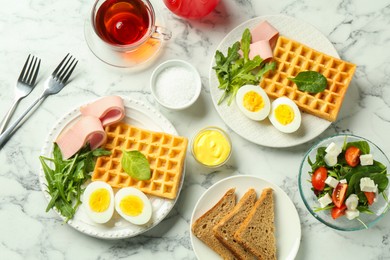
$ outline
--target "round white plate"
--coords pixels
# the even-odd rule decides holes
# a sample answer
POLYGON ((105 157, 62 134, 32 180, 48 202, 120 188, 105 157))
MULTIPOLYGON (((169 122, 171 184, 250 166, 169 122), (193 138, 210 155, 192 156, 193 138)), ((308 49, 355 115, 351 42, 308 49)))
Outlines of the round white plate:
MULTIPOLYGON (((69 220, 68 224, 77 230, 90 236, 107 239, 117 239, 131 237, 138 235, 146 231, 160 223, 168 214, 174 206, 179 195, 182 186, 185 173, 184 167, 179 189, 176 199, 173 200, 147 195, 151 201, 153 210, 152 219, 146 225, 138 226, 126 221, 115 212, 113 217, 107 224, 97 224, 91 221, 86 214, 83 205, 80 205, 73 219, 69 220)), ((178 133, 172 124, 161 114, 149 106, 139 101, 122 97, 124 101, 126 114, 124 121, 129 124, 142 128, 177 135, 178 133)), ((48 136, 41 153, 44 156, 52 158, 53 143, 58 135, 65 129, 74 123, 81 115, 79 111, 79 106, 58 121, 48 136)), ((47 184, 43 170, 41 167, 39 177, 41 188, 47 200, 50 201, 51 197, 46 191, 46 184, 47 184)), ((56 211, 62 219, 66 219, 57 211, 56 211)))
MULTIPOLYGON (((301 236, 301 229, 299 217, 296 208, 286 193, 280 188, 274 184, 260 178, 252 176, 241 175, 239 176, 234 176, 221 180, 212 186, 201 196, 196 205, 191 218, 191 222, 190 226, 192 226, 193 222, 214 206, 225 193, 231 188, 236 188, 237 202, 249 188, 255 188, 259 197, 263 188, 271 187, 274 191, 275 213, 275 234, 277 250, 277 259, 284 260, 293 260, 295 257, 299 248, 301 236)), ((206 260, 221 259, 221 257, 190 232, 191 241, 194 252, 199 260, 208 259, 206 260)))
MULTIPOLYGON (((286 134, 279 131, 266 119, 260 122, 251 120, 241 113, 234 101, 229 107, 226 101, 219 105, 218 103, 223 91, 218 89, 219 83, 215 72, 212 68, 215 64, 214 57, 211 64, 209 79, 211 96, 215 107, 220 116, 229 127, 238 134, 249 141, 261 145, 271 147, 289 147, 301 144, 311 140, 319 135, 328 128, 331 122, 309 114, 302 113, 302 124, 298 131, 290 134, 286 134)), ((253 28, 265 19, 276 28, 280 34, 295 40, 326 54, 339 58, 337 51, 332 44, 322 33, 312 26, 306 23, 291 17, 282 15, 271 15, 269 16, 263 16, 252 19, 245 22, 234 29, 223 39, 217 49, 226 55, 228 48, 236 42, 240 40, 243 32, 247 28, 253 28)))

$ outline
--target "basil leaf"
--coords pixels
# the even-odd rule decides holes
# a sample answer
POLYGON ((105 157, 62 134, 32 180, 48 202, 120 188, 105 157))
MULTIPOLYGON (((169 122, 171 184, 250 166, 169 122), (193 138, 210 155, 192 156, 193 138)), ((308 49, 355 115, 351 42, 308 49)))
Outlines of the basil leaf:
POLYGON ((298 75, 294 78, 287 78, 290 80, 294 82, 297 86, 299 90, 304 91, 311 93, 317 93, 321 92, 325 90, 327 85, 327 80, 321 73, 314 71, 305 71, 298 73, 298 75))
POLYGON ((140 152, 136 150, 130 151, 126 151, 122 150, 123 154, 121 162, 122 166, 122 167, 127 174, 133 178, 137 180, 149 180, 151 177, 150 165, 146 157, 140 152))

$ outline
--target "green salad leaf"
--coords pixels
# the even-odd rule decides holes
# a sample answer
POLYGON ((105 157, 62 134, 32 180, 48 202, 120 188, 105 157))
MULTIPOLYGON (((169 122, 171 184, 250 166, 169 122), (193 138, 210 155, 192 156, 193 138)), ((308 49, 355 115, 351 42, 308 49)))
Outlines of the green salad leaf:
POLYGON ((133 178, 137 180, 149 180, 151 177, 150 165, 146 157, 140 152, 136 150, 128 151, 124 151, 123 149, 123 154, 121 162, 122 166, 122 167, 127 174, 133 178))
POLYGON ((249 29, 248 28, 243 31, 241 40, 236 42, 228 48, 228 51, 226 57, 221 51, 217 50, 215 54, 215 61, 216 65, 212 68, 215 70, 219 83, 218 88, 224 91, 218 102, 218 106, 227 99, 228 105, 230 105, 234 98, 239 88, 246 84, 250 84, 257 85, 265 73, 271 70, 275 70, 276 66, 276 62, 265 62, 261 57, 257 55, 253 59, 249 59, 249 55, 251 39, 252 37, 249 29), (242 56, 240 55, 240 51, 242 52, 242 56))
POLYGON ((51 197, 46 209, 46 212, 55 207, 66 219, 65 221, 72 219, 77 209, 81 203, 81 196, 83 192, 82 184, 90 178, 90 174, 94 169, 96 157, 112 154, 111 152, 100 148, 91 151, 89 144, 86 145, 82 148, 73 156, 66 160, 63 159, 62 154, 58 145, 54 142, 53 153, 53 158, 49 158, 44 156, 39 157, 45 176, 47 184, 47 191, 51 197), (54 167, 48 166, 51 162, 54 167))
POLYGON ((327 86, 327 79, 321 73, 314 71, 303 71, 298 73, 298 75, 294 78, 287 78, 290 80, 294 82, 297 86, 299 90, 311 93, 317 93, 321 92, 325 90, 327 86))

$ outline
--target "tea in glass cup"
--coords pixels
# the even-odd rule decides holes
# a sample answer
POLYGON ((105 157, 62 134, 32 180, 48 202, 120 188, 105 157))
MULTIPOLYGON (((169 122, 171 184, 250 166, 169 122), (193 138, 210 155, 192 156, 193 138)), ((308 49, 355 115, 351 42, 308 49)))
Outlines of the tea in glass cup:
POLYGON ((97 0, 94 5, 92 11, 92 23, 94 31, 99 37, 103 41, 111 47, 117 50, 130 51, 135 50, 151 38, 162 40, 169 40, 171 37, 171 33, 168 29, 155 25, 155 13, 151 3, 147 0, 97 0))

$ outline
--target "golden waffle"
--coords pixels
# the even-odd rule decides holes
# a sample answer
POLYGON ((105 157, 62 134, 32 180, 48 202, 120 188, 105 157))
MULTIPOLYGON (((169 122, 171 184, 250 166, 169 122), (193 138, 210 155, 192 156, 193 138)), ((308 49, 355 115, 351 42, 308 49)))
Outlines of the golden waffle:
POLYGON ((121 122, 104 128, 107 134, 107 141, 103 148, 111 150, 112 154, 109 156, 98 157, 92 177, 93 182, 98 180, 106 182, 115 188, 130 187, 134 187, 139 189, 145 193, 170 199, 176 198, 182 175, 188 142, 187 138, 164 133, 150 131, 126 124, 121 122), (149 162, 152 174, 150 180, 140 181, 130 177, 122 168, 121 164, 122 154, 122 149, 127 151, 132 150, 137 150, 144 154, 149 162))
POLYGON ((274 59, 277 63, 277 69, 273 72, 268 73, 259 84, 266 92, 270 98, 277 98, 282 96, 286 96, 295 102, 303 111, 325 119, 331 121, 335 121, 341 107, 347 89, 355 71, 356 65, 327 55, 288 38, 280 36, 274 50, 274 59), (294 78, 300 72, 309 70, 319 72, 327 78, 327 87, 323 92, 312 94, 298 90, 297 86, 291 81, 287 77, 294 78))

